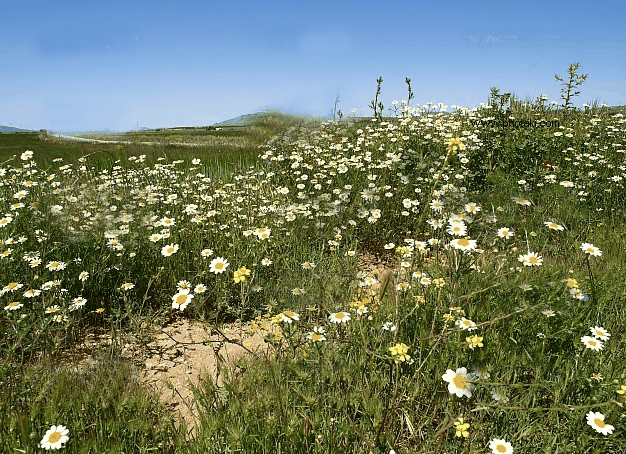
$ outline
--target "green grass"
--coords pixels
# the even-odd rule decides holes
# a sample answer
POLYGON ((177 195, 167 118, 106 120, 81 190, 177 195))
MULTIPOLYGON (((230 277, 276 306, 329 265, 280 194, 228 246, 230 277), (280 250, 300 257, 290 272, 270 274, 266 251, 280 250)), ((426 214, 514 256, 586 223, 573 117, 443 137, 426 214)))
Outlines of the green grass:
POLYGON ((4 162, 14 157, 18 158, 27 149, 35 152, 34 160, 39 166, 44 168, 53 164, 54 159, 62 158, 64 163, 79 164, 79 159, 85 157, 82 162, 99 170, 113 167, 117 160, 126 161, 129 156, 146 154, 148 163, 153 163, 156 158, 166 156, 171 160, 183 159, 199 156, 209 160, 209 166, 230 166, 230 172, 237 166, 242 168, 257 163, 258 147, 272 137, 282 134, 289 127, 302 122, 288 118, 282 119, 269 116, 261 118, 246 126, 223 126, 221 130, 202 128, 184 129, 180 131, 172 131, 150 130, 142 132, 81 134, 75 136, 100 140, 130 142, 129 144, 112 144, 92 143, 59 138, 51 134, 44 134, 37 132, 24 132, 4 133, 0 135, 0 162, 4 162), (174 143, 200 144, 200 146, 179 146, 174 143), (155 142, 157 145, 145 145, 138 142, 155 142))
POLYGON ((617 112, 605 109, 567 114, 526 106, 513 114, 535 118, 560 117, 560 130, 473 127, 473 120, 493 116, 493 111, 436 113, 314 126, 270 117, 220 131, 150 131, 123 135, 133 144, 118 146, 43 141, 37 134, 2 134, 0 144, 3 173, 0 245, 1 306, 23 305, 0 314, 0 437, 6 452, 33 452, 52 424, 69 428, 68 452, 315 453, 488 453, 491 440, 507 440, 517 453, 626 453, 623 396, 616 392, 626 385, 625 330, 624 129, 617 112), (179 316, 221 322, 243 319, 278 348, 275 356, 239 362, 220 386, 208 379, 194 391, 202 422, 190 443, 153 396, 137 386, 135 370, 119 358, 119 345, 100 357, 100 366, 84 374, 55 370, 55 357, 69 351, 89 330, 106 329, 120 339, 179 316), (359 272, 357 257, 366 252, 398 266, 381 282, 359 272), (615 430, 604 436, 586 423, 587 412, 600 412, 615 430), (610 334, 600 351, 592 350, 581 340, 597 327, 610 334), (183 310, 171 308, 173 295, 203 285, 183 310), (203 147, 175 147, 172 141, 201 142, 209 139, 220 143, 203 147), (228 261, 225 273, 216 273, 210 262, 219 257, 228 261), (463 220, 461 236, 447 232, 452 219, 463 220), (459 416, 468 424, 467 437, 455 435, 459 416), (520 258, 527 253, 540 258, 537 266, 525 266, 520 258), (455 376, 460 395, 452 393, 443 377, 455 376), (591 242, 603 254, 592 257, 580 247, 591 242), (540 169, 546 158, 558 163, 556 170, 540 169), (506 227, 515 235, 503 239, 497 231, 506 227), (342 312, 350 315, 347 323, 334 323, 342 312), (448 139, 460 139, 461 149, 453 150, 448 139), (19 157, 26 150, 35 151, 32 160, 19 157), (137 144, 145 140, 160 142, 155 147, 137 144), (43 289, 30 299, 24 291, 43 289))

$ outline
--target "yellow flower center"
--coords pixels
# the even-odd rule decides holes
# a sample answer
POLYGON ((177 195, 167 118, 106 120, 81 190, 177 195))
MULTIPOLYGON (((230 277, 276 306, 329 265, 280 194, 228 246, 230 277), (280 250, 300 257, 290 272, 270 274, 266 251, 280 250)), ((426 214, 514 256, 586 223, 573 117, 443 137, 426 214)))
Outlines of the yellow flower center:
POLYGON ((463 238, 458 240, 457 243, 458 244, 463 247, 468 247, 470 244, 469 240, 463 238))
POLYGON ((51 268, 55 268, 58 267, 59 263, 60 262, 51 262, 50 266, 51 268))
POLYGON ((467 381, 465 377, 464 376, 460 374, 456 374, 452 381, 455 386, 460 389, 465 389, 467 386, 467 381))
POLYGON ((596 346, 597 342, 594 340, 590 340, 588 341, 589 345, 594 346, 596 346))
POLYGON ((180 305, 184 304, 185 303, 187 299, 187 295, 178 295, 176 299, 176 303, 180 305))
POLYGON ((336 315, 335 313, 335 318, 340 319, 342 319, 346 316, 342 313, 337 313, 336 315))
POLYGON ((587 248, 587 252, 590 252, 588 253, 593 254, 595 252, 593 248, 587 248))
POLYGON ((599 428, 604 428, 606 424, 605 424, 603 420, 595 417, 594 422, 599 428))
POLYGON ((17 287, 18 283, 14 282, 10 283, 9 283, 7 287, 9 289, 7 290, 12 290, 17 287))
POLYGON ((285 311, 284 313, 287 317, 291 318, 296 314, 292 311, 285 311))
POLYGON ((529 257, 529 262, 533 264, 537 264, 538 262, 537 258, 533 256, 529 257))
POLYGON ((223 268, 224 264, 223 266, 223 263, 217 263, 215 266, 215 268, 219 270, 223 268))
POLYGON ((51 443, 55 443, 58 442, 61 438, 61 433, 57 431, 58 432, 54 432, 48 437, 48 441, 51 443))
POLYGON ((502 444, 499 444, 496 446, 496 450, 501 453, 505 453, 506 451, 506 446, 502 444))
POLYGON ((20 304, 17 302, 11 302, 7 305, 12 308, 12 307, 16 307, 20 304))
POLYGON ((311 338, 312 338, 313 341, 320 341, 322 337, 322 335, 318 334, 313 334, 311 338))
POLYGON ((597 330, 596 332, 597 336, 601 337, 606 335, 605 334, 603 331, 597 330))

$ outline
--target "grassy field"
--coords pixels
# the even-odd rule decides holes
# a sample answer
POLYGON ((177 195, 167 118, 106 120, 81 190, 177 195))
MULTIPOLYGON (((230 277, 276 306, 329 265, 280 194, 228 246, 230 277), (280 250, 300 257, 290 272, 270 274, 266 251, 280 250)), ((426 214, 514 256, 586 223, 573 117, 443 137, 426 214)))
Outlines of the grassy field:
POLYGON ((626 453, 626 359, 625 224, 626 132, 623 110, 598 108, 570 112, 548 108, 540 102, 442 112, 436 106, 412 110, 402 101, 394 114, 350 123, 303 123, 269 115, 244 126, 222 126, 222 130, 141 131, 121 136, 131 144, 86 144, 33 133, 0 134, 0 452, 42 452, 42 444, 74 453, 626 453), (120 357, 122 338, 179 317, 222 323, 241 319, 276 347, 276 355, 249 360, 220 387, 208 377, 195 391, 201 421, 193 440, 185 441, 186 428, 175 424, 156 396, 139 385, 134 368, 120 357), (99 365, 82 374, 59 367, 58 358, 95 330, 110 332, 118 341, 101 354, 99 365), (392 271, 377 277, 359 268, 365 254, 392 271), (510 126, 510 120, 557 120, 556 127, 510 126))

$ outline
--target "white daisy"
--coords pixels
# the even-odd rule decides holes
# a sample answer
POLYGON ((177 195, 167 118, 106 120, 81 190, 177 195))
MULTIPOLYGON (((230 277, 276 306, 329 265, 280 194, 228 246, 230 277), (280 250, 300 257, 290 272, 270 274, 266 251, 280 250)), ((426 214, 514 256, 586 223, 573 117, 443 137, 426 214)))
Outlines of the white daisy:
POLYGON ((469 203, 465 205, 465 211, 469 213, 476 213, 481 211, 481 206, 475 203, 469 203))
POLYGON ((320 342, 326 340, 325 335, 324 337, 325 331, 322 327, 314 326, 313 331, 308 333, 307 338, 312 341, 315 342, 320 342))
POLYGON ((339 324, 348 322, 351 318, 349 313, 345 312, 339 312, 337 313, 331 313, 329 317, 330 322, 339 324))
POLYGON ((24 304, 17 302, 9 302, 4 308, 4 310, 9 311, 17 310, 24 306, 22 305, 24 304))
POLYGON ((600 256, 602 255, 602 251, 600 249, 589 243, 583 243, 580 247, 584 252, 590 255, 595 257, 600 256))
POLYGON ((513 454, 513 449, 512 445, 508 442, 502 439, 492 439, 489 443, 489 447, 492 451, 493 454, 513 454))
POLYGON ((581 337, 581 342, 583 342, 587 348, 591 349, 595 351, 598 351, 603 349, 603 345, 602 341, 590 336, 585 336, 581 337))
POLYGON ((392 322, 385 322, 382 327, 383 330, 394 332, 397 328, 396 325, 392 322))
POLYGON ((611 334, 607 332, 604 328, 596 326, 591 328, 590 329, 592 335, 599 339, 604 341, 608 340, 611 335, 611 334))
POLYGON ((173 302, 172 303, 172 308, 182 311, 186 308, 189 303, 194 297, 194 295, 190 294, 188 289, 181 290, 172 297, 173 302))
POLYGON ((448 226, 447 231, 450 235, 463 236, 465 236, 467 232, 467 228, 465 224, 461 220, 460 222, 456 222, 448 226))
POLYGON ((444 204, 440 201, 436 199, 435 199, 430 202, 430 206, 433 211, 439 212, 443 210, 444 204))
POLYGON ((476 249, 477 244, 476 240, 473 240, 465 238, 461 238, 459 239, 451 240, 450 245, 456 249, 458 249, 464 251, 471 251, 476 249))
POLYGON ((46 265, 47 270, 54 271, 62 270, 66 268, 66 262, 52 261, 46 265))
POLYGON ((553 222, 547 221, 543 223, 549 228, 553 230, 562 231, 564 230, 564 227, 561 225, 553 222))
POLYGON ((70 308, 71 311, 84 307, 87 301, 85 298, 81 297, 77 297, 72 300, 70 308))
POLYGON ((471 397, 474 386, 473 384, 467 382, 467 369, 464 367, 456 369, 456 372, 452 370, 448 369, 442 377, 444 381, 448 382, 448 389, 451 394, 456 394, 458 398, 464 396, 471 397))
POLYGON ((29 289, 22 295, 26 298, 31 298, 39 296, 42 293, 41 290, 35 289, 29 289))
POLYGON ((602 413, 589 411, 586 416, 587 423, 598 432, 604 435, 611 434, 614 430, 614 426, 605 423, 604 420, 605 416, 602 413))
POLYGON ((62 448, 63 443, 67 442, 69 439, 68 435, 69 431, 67 428, 61 425, 55 426, 53 425, 45 434, 43 438, 40 443, 41 447, 47 450, 53 449, 53 450, 62 448))
POLYGON ((282 321, 291 324, 293 320, 299 320, 299 316, 297 313, 288 310, 280 314, 282 321))
POLYGON ((225 272, 225 271, 229 264, 227 260, 221 257, 218 257, 210 262, 210 271, 216 274, 225 272))
POLYGON ((460 328, 464 330, 472 331, 476 329, 476 323, 472 321, 463 317, 461 319, 456 321, 455 324, 460 328))
POLYGON ((523 263, 524 266, 539 266, 543 263, 543 258, 535 253, 534 252, 530 252, 527 254, 518 256, 518 260, 523 263))
POLYGON ((161 252, 164 257, 168 257, 172 255, 177 252, 179 248, 178 244, 173 244, 165 245, 162 249, 161 252))

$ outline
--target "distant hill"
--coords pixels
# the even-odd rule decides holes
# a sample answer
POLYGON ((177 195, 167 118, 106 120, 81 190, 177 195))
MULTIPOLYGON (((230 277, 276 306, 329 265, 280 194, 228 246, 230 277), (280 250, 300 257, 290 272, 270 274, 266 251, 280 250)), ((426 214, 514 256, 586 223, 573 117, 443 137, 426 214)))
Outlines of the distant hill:
POLYGON ((35 132, 30 130, 17 128, 15 127, 4 126, 0 125, 0 133, 19 132, 35 132))
POLYGON ((246 126, 259 119, 271 116, 279 116, 296 120, 322 122, 331 120, 328 118, 316 117, 312 116, 291 114, 275 110, 268 110, 251 114, 242 115, 233 119, 222 121, 211 126, 246 126))

